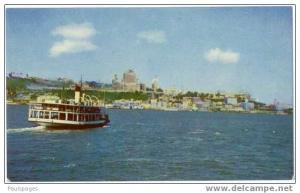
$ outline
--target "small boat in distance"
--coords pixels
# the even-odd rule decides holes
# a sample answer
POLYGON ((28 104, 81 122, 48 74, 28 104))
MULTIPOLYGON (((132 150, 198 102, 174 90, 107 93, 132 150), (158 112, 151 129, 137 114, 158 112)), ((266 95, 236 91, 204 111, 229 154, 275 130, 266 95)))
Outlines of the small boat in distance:
POLYGON ((38 98, 37 102, 29 104, 28 121, 29 121, 48 128, 59 129, 78 129, 91 128, 102 127, 108 124, 110 121, 107 113, 104 112, 105 109, 100 106, 100 101, 95 96, 91 96, 81 93, 81 86, 75 85, 75 94, 74 99, 69 100, 63 102, 59 97, 55 96, 42 96, 38 98))

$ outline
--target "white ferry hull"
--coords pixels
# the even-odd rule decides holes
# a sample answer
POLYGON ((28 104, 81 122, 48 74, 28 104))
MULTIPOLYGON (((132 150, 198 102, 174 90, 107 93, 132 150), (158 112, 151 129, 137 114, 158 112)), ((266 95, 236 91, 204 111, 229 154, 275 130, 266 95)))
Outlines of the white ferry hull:
POLYGON ((78 129, 95 128, 102 127, 108 124, 109 122, 109 120, 104 120, 92 122, 80 122, 70 121, 52 120, 42 120, 40 119, 38 120, 34 118, 30 118, 28 121, 32 122, 39 125, 49 128, 56 129, 78 129))

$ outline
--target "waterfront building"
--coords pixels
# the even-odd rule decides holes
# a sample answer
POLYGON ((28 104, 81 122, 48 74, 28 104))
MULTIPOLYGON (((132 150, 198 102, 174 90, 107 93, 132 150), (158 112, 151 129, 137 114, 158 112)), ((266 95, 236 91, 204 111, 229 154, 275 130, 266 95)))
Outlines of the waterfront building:
POLYGON ((224 102, 226 95, 219 92, 215 94, 214 94, 212 98, 210 99, 215 100, 223 100, 224 102))
POLYGON ((192 102, 197 105, 198 104, 203 102, 200 97, 192 97, 192 102))
POLYGON ((209 111, 210 107, 210 101, 203 101, 202 104, 198 104, 198 110, 203 111, 209 111))
POLYGON ((152 109, 157 109, 158 107, 158 100, 156 99, 151 99, 150 101, 150 105, 152 109))
POLYGON ((245 92, 242 92, 238 93, 234 96, 236 97, 243 101, 250 100, 251 100, 251 95, 249 93, 245 92))
POLYGON ((193 97, 183 97, 182 101, 182 105, 184 109, 189 110, 191 110, 193 105, 192 98, 193 97))
POLYGON ((181 91, 180 91, 175 88, 167 88, 169 89, 164 89, 164 94, 171 96, 175 96, 179 94, 181 91))
POLYGON ((237 105, 238 103, 237 98, 235 97, 226 97, 225 100, 225 104, 230 105, 237 105))
POLYGON ((254 109, 254 103, 250 102, 243 102, 242 101, 241 106, 245 111, 249 111, 254 109))
POLYGON ((202 98, 198 97, 193 97, 192 100, 194 109, 196 109, 200 111, 208 111, 210 106, 210 101, 204 101, 200 99, 202 98))
POLYGON ((142 101, 137 100, 137 101, 132 100, 128 100, 120 99, 122 100, 117 100, 113 102, 112 106, 113 108, 126 109, 143 109, 142 101))

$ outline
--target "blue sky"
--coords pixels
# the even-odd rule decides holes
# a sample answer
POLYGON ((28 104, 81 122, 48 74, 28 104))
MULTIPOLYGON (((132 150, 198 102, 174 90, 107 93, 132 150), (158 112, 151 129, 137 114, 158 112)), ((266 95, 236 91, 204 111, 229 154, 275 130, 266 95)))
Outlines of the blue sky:
POLYGON ((111 82, 113 74, 118 74, 120 78, 122 73, 130 68, 135 70, 140 81, 149 85, 154 77, 158 77, 161 88, 175 87, 179 89, 202 91, 222 91, 233 92, 246 91, 259 100, 270 104, 275 98, 283 103, 292 104, 293 92, 293 20, 291 7, 218 7, 150 8, 22 8, 6 8, 6 71, 24 72, 30 75, 50 78, 65 77, 79 80, 82 73, 85 80, 94 80, 104 82, 111 82))

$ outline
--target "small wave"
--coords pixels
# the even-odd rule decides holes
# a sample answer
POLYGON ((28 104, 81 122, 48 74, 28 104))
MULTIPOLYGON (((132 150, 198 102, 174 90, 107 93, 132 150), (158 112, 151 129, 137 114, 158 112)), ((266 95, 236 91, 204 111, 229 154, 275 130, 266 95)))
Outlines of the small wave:
POLYGON ((203 139, 199 137, 188 137, 185 139, 192 141, 203 141, 203 139))
POLYGON ((221 133, 220 132, 216 132, 213 134, 217 135, 221 135, 221 133))
POLYGON ((188 132, 188 134, 199 134, 204 133, 204 130, 198 130, 194 131, 188 132))
POLYGON ((36 127, 20 128, 11 129, 7 129, 7 133, 16 133, 31 132, 40 132, 45 131, 45 127, 43 126, 38 126, 36 127))
POLYGON ((153 161, 153 159, 145 158, 129 158, 124 161, 131 162, 148 162, 153 161))
POLYGON ((55 157, 51 156, 46 156, 42 157, 42 160, 55 160, 55 157))
POLYGON ((71 163, 66 165, 62 166, 65 168, 72 168, 76 166, 76 164, 75 163, 71 163))

